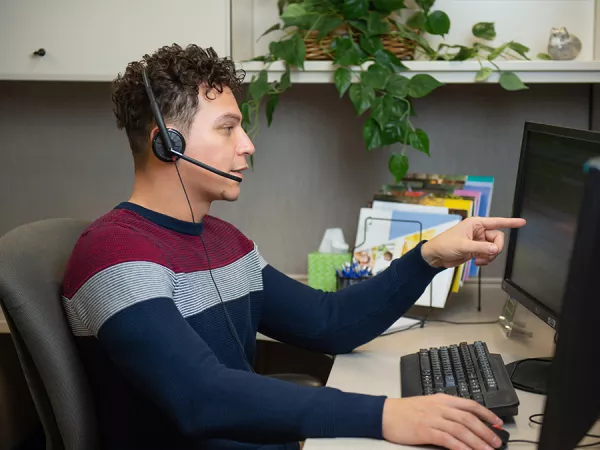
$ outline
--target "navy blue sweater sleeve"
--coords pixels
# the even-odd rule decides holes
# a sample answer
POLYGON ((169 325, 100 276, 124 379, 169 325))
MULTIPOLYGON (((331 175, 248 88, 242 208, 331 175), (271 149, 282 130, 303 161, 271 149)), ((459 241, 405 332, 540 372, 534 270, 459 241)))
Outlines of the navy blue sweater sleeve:
POLYGON ((134 305, 110 318, 99 331, 98 339, 124 374, 150 398, 172 417, 185 435, 194 438, 224 438, 247 442, 267 443, 296 441, 311 437, 361 437, 382 438, 382 416, 384 397, 347 393, 327 387, 319 388, 298 385, 240 370, 232 370, 222 365, 198 334, 190 327, 169 298, 154 298, 134 305))
POLYGON ((377 337, 406 312, 418 299, 436 274, 440 273, 443 269, 432 268, 422 257, 421 250, 423 242, 393 262, 387 269, 370 279, 333 293, 316 290, 281 273, 268 264, 263 268, 264 292, 265 298, 259 331, 277 340, 313 350, 331 354, 347 353, 377 337))

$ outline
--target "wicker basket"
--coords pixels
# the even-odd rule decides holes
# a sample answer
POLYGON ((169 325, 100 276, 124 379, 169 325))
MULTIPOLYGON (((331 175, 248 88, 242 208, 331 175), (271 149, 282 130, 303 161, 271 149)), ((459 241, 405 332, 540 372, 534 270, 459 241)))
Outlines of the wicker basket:
MULTIPOLYGON (((306 34, 304 38, 306 49, 306 53, 305 60, 309 61, 314 60, 332 60, 332 56, 328 52, 334 39, 341 35, 346 35, 347 31, 346 27, 340 27, 320 41, 317 41, 318 32, 314 31, 306 34)), ((385 35, 380 37, 385 48, 401 60, 414 60, 415 45, 414 41, 385 35)), ((358 44, 358 37, 354 39, 358 44)))

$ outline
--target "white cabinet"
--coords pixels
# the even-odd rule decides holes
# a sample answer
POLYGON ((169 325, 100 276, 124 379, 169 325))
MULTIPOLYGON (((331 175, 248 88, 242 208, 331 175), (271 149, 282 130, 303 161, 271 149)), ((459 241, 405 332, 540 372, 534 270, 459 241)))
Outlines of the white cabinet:
POLYGON ((125 70, 128 62, 138 60, 162 46, 176 43, 182 46, 193 43, 203 47, 213 47, 220 56, 231 56, 230 29, 230 0, 224 0, 71 0, 3 0, 0 9, 0 79, 76 80, 109 81, 125 70), (34 54, 41 49, 43 54, 34 54))

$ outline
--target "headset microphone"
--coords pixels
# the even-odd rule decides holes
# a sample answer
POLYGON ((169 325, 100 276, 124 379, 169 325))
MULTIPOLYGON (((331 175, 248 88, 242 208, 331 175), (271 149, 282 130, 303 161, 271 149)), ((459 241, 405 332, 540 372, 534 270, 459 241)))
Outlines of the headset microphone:
POLYGON ((183 136, 180 132, 174 129, 168 129, 166 126, 150 84, 145 68, 142 71, 143 80, 148 97, 149 97, 151 109, 159 131, 152 141, 152 148, 154 153, 157 158, 165 162, 174 162, 173 155, 216 174, 240 183, 243 179, 210 166, 185 155, 185 140, 183 136))

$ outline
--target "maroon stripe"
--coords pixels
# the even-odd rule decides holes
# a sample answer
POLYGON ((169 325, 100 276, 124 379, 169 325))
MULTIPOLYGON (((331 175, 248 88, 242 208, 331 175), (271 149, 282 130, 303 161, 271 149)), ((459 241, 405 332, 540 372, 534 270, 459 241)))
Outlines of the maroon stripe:
MULTIPOLYGON (((63 283, 63 295, 69 298, 90 278, 106 268, 116 264, 133 261, 145 261, 160 264, 177 273, 185 273, 208 270, 209 264, 200 237, 179 233, 160 226, 130 211, 124 210, 113 210, 93 223, 82 235, 75 247, 68 264, 63 283)), ((254 250, 254 244, 232 225, 219 219, 209 216, 205 220, 204 229, 202 234, 210 259, 210 268, 214 269, 227 266, 254 250)))

